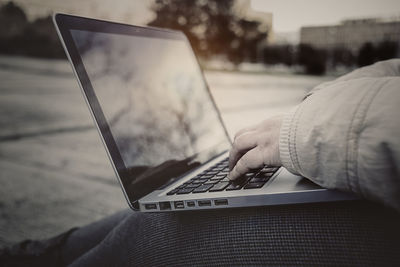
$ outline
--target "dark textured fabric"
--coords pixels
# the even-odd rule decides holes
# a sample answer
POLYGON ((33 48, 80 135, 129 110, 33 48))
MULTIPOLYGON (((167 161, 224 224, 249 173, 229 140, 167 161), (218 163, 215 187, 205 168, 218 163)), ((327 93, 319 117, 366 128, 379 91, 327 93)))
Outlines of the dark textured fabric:
POLYGON ((72 232, 63 246, 62 251, 62 265, 68 265, 83 254, 90 250, 94 247, 98 245, 114 228, 126 218, 132 214, 132 210, 123 210, 125 211, 118 212, 111 216, 105 218, 101 220, 80 228, 76 231, 72 232))
POLYGON ((68 231, 50 239, 38 241, 30 240, 26 240, 6 249, 0 250, 0 266, 14 267, 25 266, 53 266, 61 264, 62 260, 62 249, 71 233, 75 231, 75 228, 68 231))
POLYGON ((100 243, 109 233, 115 227, 128 216, 133 212, 126 210, 115 214, 111 216, 81 228, 73 228, 68 231, 50 239, 33 241, 34 240, 26 240, 6 249, 0 250, 0 266, 39 266, 43 267, 48 266, 65 266, 100 243))
POLYGON ((354 202, 328 203, 222 210, 149 214, 133 213, 112 230, 103 241, 76 260, 73 266, 202 266, 206 265, 241 266, 308 266, 312 265, 351 266, 400 266, 400 215, 394 211, 372 203, 358 201, 354 202))

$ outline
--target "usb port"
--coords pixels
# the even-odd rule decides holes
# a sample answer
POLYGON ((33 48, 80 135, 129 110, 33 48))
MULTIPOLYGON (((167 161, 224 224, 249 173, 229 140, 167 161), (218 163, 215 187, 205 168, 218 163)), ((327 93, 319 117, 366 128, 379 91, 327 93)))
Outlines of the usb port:
POLYGON ((145 204, 145 209, 148 210, 152 210, 157 209, 157 204, 153 203, 149 204, 145 204))
POLYGON ((174 204, 175 209, 183 209, 184 208, 184 204, 183 201, 175 201, 174 204))
POLYGON ((187 201, 186 204, 188 207, 195 207, 195 202, 193 201, 187 201))
POLYGON ((171 209, 171 205, 170 202, 159 202, 160 210, 169 210, 171 209))
POLYGON ((214 204, 217 206, 224 205, 228 205, 228 200, 226 199, 216 199, 218 200, 214 200, 214 204))
POLYGON ((209 200, 199 200, 198 203, 199 206, 211 206, 211 201, 209 200))

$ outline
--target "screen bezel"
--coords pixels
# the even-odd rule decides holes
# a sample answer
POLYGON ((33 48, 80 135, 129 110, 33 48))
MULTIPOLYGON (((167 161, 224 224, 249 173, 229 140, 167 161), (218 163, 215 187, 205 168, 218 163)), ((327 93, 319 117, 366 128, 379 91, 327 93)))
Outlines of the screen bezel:
MULTIPOLYGON (((120 34, 138 36, 151 37, 180 40, 188 43, 189 42, 185 35, 181 32, 169 30, 150 27, 142 27, 113 22, 81 17, 71 15, 56 13, 53 18, 56 28, 65 50, 74 70, 94 120, 113 166, 122 189, 130 207, 134 209, 138 209, 138 199, 133 200, 129 198, 125 190, 125 185, 123 181, 127 181, 128 170, 124 163, 105 117, 99 103, 85 68, 81 57, 71 35, 71 30, 79 30, 96 32, 120 34)), ((231 144, 230 138, 217 107, 202 73, 201 73, 207 92, 214 107, 218 115, 219 122, 223 128, 227 140, 227 144, 231 144)), ((191 48, 194 57, 197 59, 191 48)), ((224 152, 223 151, 215 157, 224 152)))

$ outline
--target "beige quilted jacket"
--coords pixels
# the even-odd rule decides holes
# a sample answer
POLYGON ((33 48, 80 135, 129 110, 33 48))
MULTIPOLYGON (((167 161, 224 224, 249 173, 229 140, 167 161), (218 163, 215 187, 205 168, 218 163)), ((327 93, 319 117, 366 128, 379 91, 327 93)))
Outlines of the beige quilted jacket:
POLYGON ((280 156, 283 165, 290 171, 308 178, 324 187, 354 192, 363 197, 382 202, 400 211, 400 58, 377 63, 354 71, 333 81, 324 83, 316 87, 307 94, 303 102, 285 116, 280 133, 280 156))

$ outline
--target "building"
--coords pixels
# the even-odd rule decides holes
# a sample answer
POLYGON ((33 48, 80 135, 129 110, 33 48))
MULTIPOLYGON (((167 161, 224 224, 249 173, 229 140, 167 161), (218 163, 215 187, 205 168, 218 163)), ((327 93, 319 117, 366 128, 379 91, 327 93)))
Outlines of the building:
POLYGON ((387 20, 381 19, 358 19, 356 20, 344 20, 340 25, 323 26, 302 27, 300 33, 300 42, 303 44, 308 44, 313 46, 313 47, 325 49, 329 50, 335 48, 343 48, 348 49, 356 54, 365 43, 369 42, 375 45, 383 41, 387 41, 396 42, 400 47, 400 19, 387 20))

